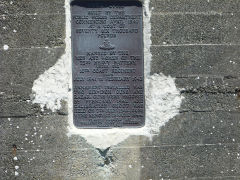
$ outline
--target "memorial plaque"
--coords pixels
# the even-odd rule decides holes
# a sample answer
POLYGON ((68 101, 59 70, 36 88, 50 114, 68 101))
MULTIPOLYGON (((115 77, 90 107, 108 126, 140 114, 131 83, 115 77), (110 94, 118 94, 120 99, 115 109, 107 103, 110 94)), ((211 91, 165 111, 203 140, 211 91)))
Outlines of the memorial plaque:
POLYGON ((72 44, 73 107, 73 117, 74 125, 79 128, 103 128, 126 127, 140 127, 144 125, 145 117, 144 90, 144 70, 143 47, 143 32, 142 9, 142 4, 137 1, 73 1, 71 4, 72 44))

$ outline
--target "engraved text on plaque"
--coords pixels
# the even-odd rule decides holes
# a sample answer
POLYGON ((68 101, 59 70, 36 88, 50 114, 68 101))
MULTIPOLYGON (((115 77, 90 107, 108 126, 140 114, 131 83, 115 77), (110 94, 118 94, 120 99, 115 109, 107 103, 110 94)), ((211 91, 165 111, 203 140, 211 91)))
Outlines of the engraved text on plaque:
POLYGON ((142 6, 140 2, 134 1, 118 1, 114 2, 106 1, 74 1, 71 3, 72 29, 72 54, 73 86, 73 118, 75 126, 82 128, 103 128, 126 127, 140 127, 144 125, 145 114, 144 101, 144 75, 143 44, 142 11, 142 6))

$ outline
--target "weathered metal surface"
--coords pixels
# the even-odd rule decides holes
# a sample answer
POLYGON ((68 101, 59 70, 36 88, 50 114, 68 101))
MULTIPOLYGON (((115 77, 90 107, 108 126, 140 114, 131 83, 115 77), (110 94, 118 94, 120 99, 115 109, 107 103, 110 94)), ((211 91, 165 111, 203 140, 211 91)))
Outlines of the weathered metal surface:
POLYGON ((72 27, 72 56, 73 84, 73 117, 75 126, 82 128, 101 128, 124 127, 139 127, 144 125, 145 112, 144 101, 144 71, 143 48, 142 4, 136 1, 128 2, 91 1, 85 2, 75 1, 71 3, 72 27))

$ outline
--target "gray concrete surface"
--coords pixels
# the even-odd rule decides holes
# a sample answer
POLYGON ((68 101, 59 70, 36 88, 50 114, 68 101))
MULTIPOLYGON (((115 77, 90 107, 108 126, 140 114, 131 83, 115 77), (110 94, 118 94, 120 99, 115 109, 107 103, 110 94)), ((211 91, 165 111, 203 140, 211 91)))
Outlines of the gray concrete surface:
POLYGON ((235 180, 240 179, 240 86, 239 21, 240 17, 239 10, 240 0, 186 0, 151 0, 151 6, 155 8, 152 13, 151 23, 152 29, 152 45, 151 50, 153 57, 151 73, 162 73, 176 77, 176 84, 185 98, 180 109, 181 113, 169 121, 151 141, 142 136, 133 136, 116 146, 110 148, 106 155, 102 154, 95 148, 86 143, 84 139, 76 135, 67 137, 67 104, 63 104, 63 109, 54 113, 48 110, 42 112, 39 106, 29 103, 33 81, 41 74, 55 63, 60 56, 64 53, 65 21, 64 0, 23 0, 19 1, 1 0, 0 5, 0 48, 5 44, 9 45, 9 51, 0 50, 0 93, 0 122, 0 179, 39 179, 43 180, 52 179, 108 179, 147 180, 170 179, 214 179, 235 180), (18 175, 14 174, 18 165, 18 175), (108 170, 113 173, 108 177, 108 170), (16 155, 17 160, 13 160, 16 155), (17 146, 16 150, 13 145, 17 146))

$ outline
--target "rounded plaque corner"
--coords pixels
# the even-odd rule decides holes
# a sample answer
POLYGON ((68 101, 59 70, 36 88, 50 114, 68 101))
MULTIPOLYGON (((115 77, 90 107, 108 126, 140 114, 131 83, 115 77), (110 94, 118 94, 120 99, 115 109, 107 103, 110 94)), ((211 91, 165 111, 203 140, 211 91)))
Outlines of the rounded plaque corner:
POLYGON ((70 6, 78 5, 76 4, 80 1, 76 0, 70 0, 70 6))
POLYGON ((141 7, 143 6, 143 2, 140 0, 136 0, 138 6, 141 7))
POLYGON ((143 128, 146 124, 144 119, 143 121, 139 126, 139 128, 143 128))
POLYGON ((80 127, 78 126, 75 119, 74 121, 73 119, 73 123, 74 127, 78 129, 82 127, 80 127))

